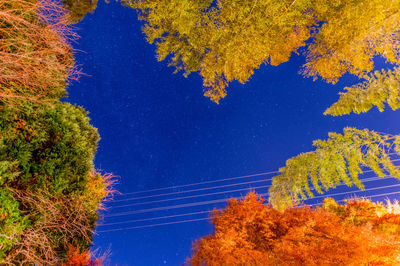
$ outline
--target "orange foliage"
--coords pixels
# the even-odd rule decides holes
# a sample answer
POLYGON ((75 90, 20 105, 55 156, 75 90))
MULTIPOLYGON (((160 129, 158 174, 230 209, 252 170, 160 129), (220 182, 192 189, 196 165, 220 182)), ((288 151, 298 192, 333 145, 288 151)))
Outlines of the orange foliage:
POLYGON ((117 182, 115 179, 115 176, 109 173, 103 174, 98 173, 100 172, 93 171, 89 173, 89 179, 86 184, 84 193, 81 195, 81 199, 85 204, 88 209, 95 210, 105 210, 104 202, 118 192, 113 188, 117 182))
POLYGON ((66 79, 76 79, 79 72, 73 66, 72 48, 67 42, 78 37, 67 24, 65 17, 66 12, 57 1, 45 0, 5 0, 0 2, 0 101, 11 103, 22 100, 29 100, 35 102, 45 102, 49 99, 57 99, 65 95, 66 79))
MULTIPOLYGON (((384 219, 375 215, 374 222, 376 226, 367 223, 359 224, 350 222, 344 218, 350 216, 341 216, 331 208, 319 207, 315 209, 308 207, 291 208, 281 212, 263 204, 261 199, 253 193, 249 193, 243 201, 230 200, 227 208, 220 211, 214 210, 212 221, 215 227, 215 233, 195 242, 193 248, 193 257, 187 260, 189 265, 368 265, 398 265, 400 261, 400 242, 398 236, 389 230, 379 230, 378 225, 384 222, 393 226, 400 226, 400 215, 391 213, 391 219, 384 219)), ((367 212, 360 212, 355 216, 360 217, 367 212)), ((354 209, 350 204, 343 208, 354 209)), ((375 205, 369 201, 370 206, 375 205)), ((366 203, 360 201, 361 205, 366 203)))
POLYGON ((61 265, 64 266, 101 266, 103 262, 99 259, 91 260, 91 255, 89 251, 86 251, 81 253, 78 247, 70 246, 67 252, 67 256, 66 261, 61 265))

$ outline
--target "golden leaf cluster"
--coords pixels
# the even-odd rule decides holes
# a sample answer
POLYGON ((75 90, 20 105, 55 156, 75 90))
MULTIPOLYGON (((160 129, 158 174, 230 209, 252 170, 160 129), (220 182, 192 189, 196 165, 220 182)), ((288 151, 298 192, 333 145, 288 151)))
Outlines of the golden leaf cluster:
POLYGON ((170 59, 170 65, 175 66, 177 71, 184 70, 186 75, 192 72, 199 72, 202 77, 206 96, 217 103, 227 95, 226 88, 234 79, 243 84, 248 81, 256 69, 265 63, 278 65, 289 60, 292 53, 296 53, 302 46, 306 57, 306 63, 301 71, 305 76, 318 77, 334 83, 347 72, 361 77, 374 69, 373 58, 378 55, 395 64, 400 64, 400 30, 400 5, 398 1, 386 0, 355 1, 329 0, 246 0, 214 1, 206 0, 199 1, 191 0, 182 1, 154 0, 123 0, 123 3, 139 11, 140 18, 146 22, 143 29, 149 43, 155 43, 158 60, 170 59))

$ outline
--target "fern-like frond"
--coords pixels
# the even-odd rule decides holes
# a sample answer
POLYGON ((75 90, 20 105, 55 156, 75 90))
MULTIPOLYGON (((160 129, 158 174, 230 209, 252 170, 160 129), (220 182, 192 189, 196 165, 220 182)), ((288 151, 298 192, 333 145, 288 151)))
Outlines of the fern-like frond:
POLYGON ((382 70, 381 72, 377 71, 373 74, 367 77, 366 81, 363 82, 350 87, 345 88, 346 92, 341 92, 339 100, 326 110, 324 114, 327 115, 337 116, 349 114, 353 112, 358 114, 362 112, 368 112, 375 105, 381 112, 384 111, 385 105, 386 104, 394 110, 400 108, 400 67, 398 67, 388 71, 382 70))
POLYGON ((316 192, 322 194, 326 191, 337 186, 343 182, 348 186, 355 185, 362 190, 364 187, 358 176, 363 173, 362 167, 372 169, 378 176, 383 177, 388 174, 399 179, 400 179, 400 172, 390 160, 389 153, 393 150, 399 154, 399 136, 395 136, 377 133, 368 129, 360 130, 353 128, 344 128, 344 134, 330 133, 328 140, 316 140, 313 144, 316 148, 314 151, 303 153, 288 160, 285 166, 279 169, 280 174, 272 179, 272 185, 269 190, 270 202, 277 208, 283 209, 302 199, 315 196, 310 187, 312 186, 316 192))

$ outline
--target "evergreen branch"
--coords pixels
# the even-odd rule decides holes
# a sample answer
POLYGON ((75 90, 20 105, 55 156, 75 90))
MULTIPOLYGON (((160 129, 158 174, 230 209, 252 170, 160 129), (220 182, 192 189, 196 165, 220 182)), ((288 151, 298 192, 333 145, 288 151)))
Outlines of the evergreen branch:
POLYGON ((358 114, 362 112, 368 112, 373 106, 377 106, 380 112, 384 111, 385 104, 387 104, 394 110, 400 108, 400 67, 397 67, 392 70, 387 71, 383 70, 381 72, 377 71, 366 78, 366 81, 363 82, 350 87, 345 88, 346 92, 342 92, 339 100, 326 110, 324 114, 327 115, 337 116, 349 114, 353 112, 358 114))
POLYGON ((362 167, 366 167, 372 169, 379 177, 384 177, 387 173, 394 177, 400 179, 400 172, 391 161, 389 156, 389 152, 393 148, 400 155, 400 136, 393 136, 376 133, 367 129, 361 130, 353 128, 345 128, 343 135, 336 133, 329 133, 329 138, 326 140, 316 140, 313 144, 317 149, 311 152, 303 153, 288 160, 285 166, 279 169, 280 174, 272 179, 272 185, 269 190, 270 202, 277 208, 282 209, 288 206, 292 206, 294 202, 310 197, 314 197, 314 193, 311 190, 311 185, 320 194, 322 194, 330 189, 335 187, 343 182, 348 186, 356 185, 360 190, 365 188, 358 176, 363 173, 362 167))

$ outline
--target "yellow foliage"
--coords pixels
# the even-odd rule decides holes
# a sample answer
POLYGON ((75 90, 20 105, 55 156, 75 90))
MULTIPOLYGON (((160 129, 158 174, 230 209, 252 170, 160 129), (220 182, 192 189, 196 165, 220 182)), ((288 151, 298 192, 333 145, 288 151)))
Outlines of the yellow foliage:
POLYGON ((400 30, 400 1, 386 0, 352 1, 332 0, 217 0, 215 7, 212 0, 186 0, 122 0, 125 4, 139 10, 141 19, 147 21, 143 29, 149 43, 156 43, 158 60, 163 60, 170 55, 171 65, 176 67, 177 71, 184 70, 186 76, 192 72, 199 72, 202 77, 206 96, 217 103, 226 96, 226 86, 235 79, 241 83, 247 82, 257 68, 265 62, 275 66, 288 61, 292 53, 305 46, 308 39, 313 38, 309 46, 304 49, 308 61, 301 72, 306 76, 321 77, 329 82, 335 82, 346 72, 362 77, 374 68, 373 59, 378 54, 394 64, 400 64, 400 30))
POLYGON ((325 111, 325 115, 329 114, 335 116, 348 114, 352 112, 359 114, 360 113, 369 111, 373 106, 377 107, 379 111, 383 112, 386 104, 393 110, 400 108, 400 67, 397 67, 392 70, 387 71, 383 70, 381 72, 376 71, 365 78, 365 81, 344 89, 347 91, 340 93, 340 99, 325 111))
POLYGON ((303 11, 309 6, 305 1, 282 0, 278 1, 245 1, 239 0, 217 1, 217 7, 211 7, 211 0, 166 1, 147 0, 143 1, 125 0, 124 3, 132 7, 140 10, 140 18, 147 22, 143 29, 149 43, 155 42, 157 47, 157 59, 162 60, 171 55, 171 64, 179 70, 184 70, 186 75, 198 70, 202 77, 206 96, 217 102, 226 96, 226 86, 235 79, 241 83, 247 82, 256 69, 263 63, 269 63, 276 65, 288 61, 292 52, 305 45, 305 41, 311 36, 308 27, 312 25, 314 20, 312 14, 303 11))
POLYGON ((82 193, 80 197, 85 206, 88 210, 95 211, 99 210, 104 209, 103 201, 115 193, 113 186, 115 185, 116 181, 113 175, 108 173, 103 175, 97 172, 94 171, 90 172, 88 181, 86 184, 85 189, 82 193))
POLYGON ((379 54, 389 62, 393 64, 400 64, 400 2, 391 0, 346 1, 338 0, 317 0, 313 6, 313 10, 318 20, 323 23, 314 36, 315 38, 312 43, 308 48, 307 55, 307 62, 304 67, 303 72, 306 76, 310 76, 316 78, 319 76, 328 81, 333 83, 337 82, 340 77, 347 72, 362 77, 374 68, 373 58, 379 54))

